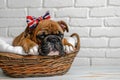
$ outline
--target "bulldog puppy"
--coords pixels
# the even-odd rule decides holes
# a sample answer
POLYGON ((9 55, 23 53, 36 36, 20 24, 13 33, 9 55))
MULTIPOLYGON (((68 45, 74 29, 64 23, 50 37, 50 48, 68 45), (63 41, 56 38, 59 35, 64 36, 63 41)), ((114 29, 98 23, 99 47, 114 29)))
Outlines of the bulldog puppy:
POLYGON ((69 31, 68 28, 67 24, 63 21, 58 21, 58 22, 51 20, 43 20, 39 22, 35 28, 31 29, 30 30, 28 26, 25 30, 25 31, 15 38, 13 42, 13 46, 22 46, 25 52, 29 54, 30 55, 40 55, 45 56, 49 54, 50 53, 58 53, 60 55, 64 55, 65 53, 63 45, 64 46, 69 46, 70 48, 70 45, 73 49, 73 45, 67 41, 64 37, 64 32, 67 31, 67 32, 69 31))

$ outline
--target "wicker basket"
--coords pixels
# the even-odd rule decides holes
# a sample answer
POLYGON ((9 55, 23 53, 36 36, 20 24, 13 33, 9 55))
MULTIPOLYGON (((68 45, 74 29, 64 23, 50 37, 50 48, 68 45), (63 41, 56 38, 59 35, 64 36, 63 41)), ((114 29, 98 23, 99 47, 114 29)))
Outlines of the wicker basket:
POLYGON ((76 50, 74 52, 67 54, 64 56, 24 56, 12 53, 4 53, 0 52, 0 68, 2 68, 3 72, 7 75, 11 77, 28 77, 43 76, 47 76, 62 75, 66 73, 70 68, 72 63, 80 48, 80 44, 79 42, 76 46, 76 50))

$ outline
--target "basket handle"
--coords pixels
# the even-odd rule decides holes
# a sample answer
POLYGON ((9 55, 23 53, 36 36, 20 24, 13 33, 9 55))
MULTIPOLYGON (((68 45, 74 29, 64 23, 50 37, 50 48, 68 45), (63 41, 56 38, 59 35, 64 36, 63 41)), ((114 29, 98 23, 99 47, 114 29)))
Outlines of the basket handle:
POLYGON ((77 33, 73 33, 73 34, 69 36, 71 37, 75 36, 77 40, 77 42, 75 46, 76 50, 79 51, 80 49, 80 38, 78 34, 77 33))

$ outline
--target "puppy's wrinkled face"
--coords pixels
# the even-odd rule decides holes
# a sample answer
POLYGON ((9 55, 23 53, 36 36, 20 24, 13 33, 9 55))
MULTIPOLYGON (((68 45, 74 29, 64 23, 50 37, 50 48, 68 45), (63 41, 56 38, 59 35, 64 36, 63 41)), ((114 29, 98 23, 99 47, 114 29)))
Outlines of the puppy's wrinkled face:
POLYGON ((58 53, 60 55, 64 55, 64 51, 62 41, 64 35, 64 31, 60 24, 57 22, 50 20, 44 20, 40 22, 39 23, 38 25, 34 31, 35 31, 32 39, 34 39, 32 40, 39 44, 39 48, 38 51, 40 55, 45 56, 49 54, 55 52, 53 53, 58 53))
POLYGON ((49 54, 52 53, 59 53, 57 54, 63 55, 64 53, 62 42, 63 34, 60 33, 60 32, 57 34, 45 34, 44 32, 41 34, 37 35, 37 39, 41 41, 41 45, 40 45, 38 50, 41 56, 42 54, 44 56, 49 54))

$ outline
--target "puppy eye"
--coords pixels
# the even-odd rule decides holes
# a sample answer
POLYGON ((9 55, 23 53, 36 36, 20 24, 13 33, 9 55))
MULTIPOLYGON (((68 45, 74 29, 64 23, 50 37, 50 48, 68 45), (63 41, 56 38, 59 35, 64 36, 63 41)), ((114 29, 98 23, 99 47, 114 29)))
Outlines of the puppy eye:
POLYGON ((60 31, 58 35, 62 38, 65 36, 63 35, 60 31))
POLYGON ((44 35, 40 35, 39 38, 43 39, 45 36, 44 35))
POLYGON ((42 35, 37 35, 37 36, 38 39, 42 39, 46 36, 42 35))
POLYGON ((37 38, 42 39, 44 39, 46 35, 45 34, 44 32, 43 34, 39 35, 37 35, 37 38))
POLYGON ((65 37, 63 36, 65 35, 61 34, 61 38, 65 37))

